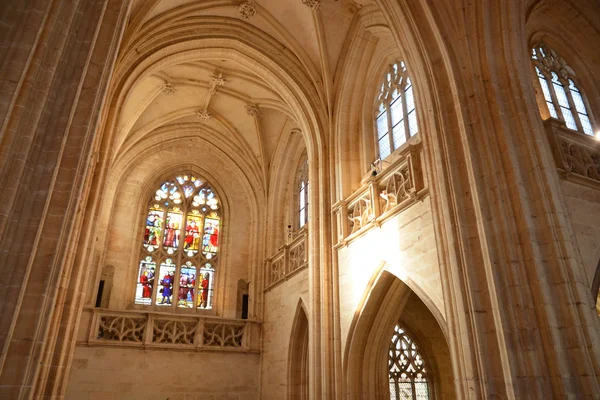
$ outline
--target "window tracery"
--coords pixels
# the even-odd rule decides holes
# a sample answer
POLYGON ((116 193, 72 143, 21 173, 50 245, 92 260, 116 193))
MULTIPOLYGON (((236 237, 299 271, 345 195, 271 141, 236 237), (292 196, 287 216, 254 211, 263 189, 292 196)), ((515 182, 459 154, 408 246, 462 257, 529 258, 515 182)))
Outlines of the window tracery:
POLYGON ((564 121, 567 128, 593 136, 594 132, 591 119, 586 107, 582 93, 574 81, 575 76, 562 58, 558 56, 556 52, 543 43, 535 45, 532 49, 532 62, 537 75, 548 110, 551 117, 564 121))
POLYGON ((400 61, 390 65, 383 78, 377 97, 375 108, 375 122, 379 155, 379 159, 384 159, 403 144, 411 137, 418 133, 418 125, 412 84, 407 72, 404 62, 400 61))
POLYGON ((140 259, 134 303, 147 306, 152 305, 163 308, 212 309, 214 276, 218 260, 221 223, 220 201, 208 183, 191 173, 185 173, 163 182, 149 199, 140 252, 140 259))
POLYGON ((308 167, 308 159, 305 153, 300 160, 296 176, 295 192, 296 202, 296 215, 297 227, 298 229, 304 227, 308 221, 309 190, 308 167))
POLYGON ((415 342, 408 334, 403 326, 400 323, 395 325, 394 332, 390 345, 388 358, 390 398, 392 400, 423 400, 430 399, 430 381, 428 375, 428 368, 415 342))

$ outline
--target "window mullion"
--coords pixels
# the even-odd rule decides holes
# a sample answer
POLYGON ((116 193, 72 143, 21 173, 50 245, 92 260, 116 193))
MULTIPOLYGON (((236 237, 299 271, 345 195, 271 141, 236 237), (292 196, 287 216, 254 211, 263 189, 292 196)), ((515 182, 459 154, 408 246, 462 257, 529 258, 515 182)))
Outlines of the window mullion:
POLYGON ((562 109, 558 100, 558 98, 555 92, 554 84, 553 84, 551 75, 548 74, 544 71, 542 71, 542 74, 546 80, 550 93, 552 100, 552 102, 557 112, 557 115, 561 121, 565 122, 565 120, 562 109))
POLYGON ((568 79, 561 78, 558 80, 562 83, 566 93, 568 102, 573 114, 578 131, 585 133, 582 123, 581 123, 578 110, 573 99, 568 79))
POLYGON ((408 141, 410 137, 410 132, 409 119, 407 105, 406 97, 406 93, 404 89, 403 89, 401 90, 400 91, 400 95, 402 102, 403 113, 404 117, 402 123, 403 121, 404 127, 404 132, 406 141, 408 141))
POLYGON ((394 146, 393 129, 391 111, 389 99, 385 102, 387 120, 388 130, 388 139, 390 147, 390 154, 395 150, 394 146))

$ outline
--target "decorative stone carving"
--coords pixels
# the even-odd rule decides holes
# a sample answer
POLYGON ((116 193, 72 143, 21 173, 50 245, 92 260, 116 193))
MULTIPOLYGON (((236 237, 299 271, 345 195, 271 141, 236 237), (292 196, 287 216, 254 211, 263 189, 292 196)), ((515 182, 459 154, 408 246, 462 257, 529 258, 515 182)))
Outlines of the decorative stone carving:
POLYGON ((142 342, 147 322, 146 318, 140 317, 112 316, 113 315, 101 315, 99 320, 96 339, 120 342, 142 342))
POLYGON ((242 339, 244 331, 244 325, 224 324, 205 324, 204 329, 204 346, 215 347, 242 347, 242 339))
POLYGON ((598 181, 600 181, 600 153, 596 152, 581 145, 561 139, 560 144, 565 160, 565 168, 568 172, 576 174, 598 181))
POLYGON ((161 319, 154 320, 152 343, 179 344, 193 345, 197 326, 196 321, 182 321, 161 319))
POLYGON ((239 11, 241 17, 245 19, 248 19, 256 14, 257 10, 256 9, 254 0, 249 0, 239 5, 238 11, 239 11))
POLYGON ((319 11, 322 5, 321 2, 321 0, 302 0, 302 3, 309 7, 310 8, 314 11, 319 11))
POLYGON ((224 86, 226 82, 221 72, 214 72, 210 77, 210 87, 209 92, 211 96, 215 94, 216 92, 216 88, 220 86, 224 86))
POLYGON ((210 120, 212 118, 212 114, 207 110, 206 109, 198 111, 197 115, 201 120, 206 121, 210 120))
POLYGON ((164 84, 161 89, 163 94, 166 95, 171 95, 175 94, 176 90, 174 86, 170 83, 168 82, 164 84))
POLYGON ((257 105, 253 104, 250 104, 246 105, 246 110, 248 114, 252 116, 257 117, 260 115, 260 111, 257 105))
POLYGON ((369 192, 367 192, 355 202, 349 206, 348 211, 348 219, 350 220, 350 224, 351 234, 359 230, 364 227, 375 218, 372 205, 371 197, 369 192))

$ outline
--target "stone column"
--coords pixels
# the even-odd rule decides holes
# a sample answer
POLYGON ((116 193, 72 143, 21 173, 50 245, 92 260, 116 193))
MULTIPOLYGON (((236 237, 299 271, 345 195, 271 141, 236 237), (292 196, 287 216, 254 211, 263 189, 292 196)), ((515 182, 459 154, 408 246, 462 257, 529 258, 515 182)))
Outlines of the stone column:
POLYGON ((0 347, 0 399, 60 397, 64 392, 64 383, 77 329, 78 281, 82 271, 73 270, 73 254, 76 248, 89 177, 94 164, 91 150, 96 139, 96 129, 129 9, 129 0, 35 0, 27 2, 10 0, 1 4, 0 45, 0 161, 0 275, 0 347))
POLYGON ((421 113, 432 195, 448 322, 459 398, 594 398, 600 391, 600 323, 593 310, 593 301, 585 284, 580 256, 572 238, 573 232, 558 176, 535 100, 525 24, 527 12, 527 2, 460 1, 406 2, 378 0, 399 43, 409 47, 408 63, 415 75, 421 109, 435 109, 434 116, 421 113), (410 47, 414 40, 421 48, 410 47))

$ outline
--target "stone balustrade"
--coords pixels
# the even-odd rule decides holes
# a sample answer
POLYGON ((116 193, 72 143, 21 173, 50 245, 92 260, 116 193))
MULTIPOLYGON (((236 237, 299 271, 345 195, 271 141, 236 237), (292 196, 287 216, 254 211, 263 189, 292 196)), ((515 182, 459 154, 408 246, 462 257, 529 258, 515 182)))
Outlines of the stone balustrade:
POLYGON ((265 291, 270 289, 308 266, 307 251, 307 229, 306 226, 295 233, 290 242, 284 245, 271 257, 265 261, 265 291))
POLYGON ((168 315, 168 314, 133 311, 116 311, 93 309, 84 310, 83 319, 89 318, 89 335, 85 341, 87 345, 102 346, 118 346, 152 348, 176 348, 192 350, 204 350, 260 352, 260 322, 249 320, 227 319, 212 317, 168 315))
POLYGON ((563 178, 598 188, 600 184, 600 141, 594 137, 568 129, 563 122, 549 117, 545 122, 546 131, 554 159, 563 178))
POLYGON ((344 200, 336 203, 332 209, 337 237, 335 241, 337 247, 342 246, 365 233, 373 227, 379 225, 416 202, 428 193, 422 170, 421 162, 422 142, 416 142, 409 145, 400 153, 390 158, 394 159, 389 162, 383 161, 386 165, 374 170, 364 181, 361 187, 344 200))

